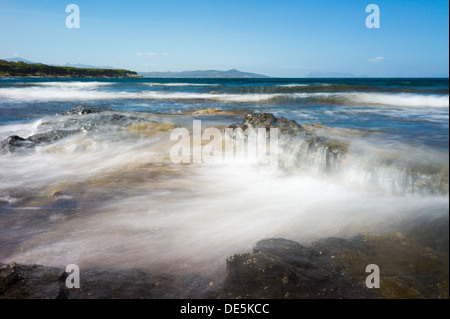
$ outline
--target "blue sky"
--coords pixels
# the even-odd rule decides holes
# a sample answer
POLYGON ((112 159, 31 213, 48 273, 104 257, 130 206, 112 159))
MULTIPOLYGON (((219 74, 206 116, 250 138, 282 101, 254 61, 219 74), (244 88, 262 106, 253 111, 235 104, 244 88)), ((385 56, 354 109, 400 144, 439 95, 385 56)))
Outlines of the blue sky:
POLYGON ((239 0, 139 1, 67 0, 0 0, 0 58, 19 56, 28 60, 52 64, 78 63, 119 67, 140 71, 176 71, 202 69, 236 69, 281 77, 305 77, 311 72, 349 72, 359 76, 389 77, 426 76, 449 77, 449 2, 438 0, 423 1, 413 0, 347 0, 343 1, 319 0, 239 0), (68 14, 64 10, 69 3, 77 4, 80 9, 80 29, 66 29, 65 21, 68 14), (368 15, 365 11, 366 6, 373 3, 380 7, 380 29, 368 29, 364 23, 368 15))

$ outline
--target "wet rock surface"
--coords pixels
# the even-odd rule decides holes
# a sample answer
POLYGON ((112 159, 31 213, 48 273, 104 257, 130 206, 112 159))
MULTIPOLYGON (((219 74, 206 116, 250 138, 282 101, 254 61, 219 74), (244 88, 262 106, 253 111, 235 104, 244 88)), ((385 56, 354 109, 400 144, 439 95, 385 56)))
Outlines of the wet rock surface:
POLYGON ((311 129, 310 125, 304 124, 300 125, 294 120, 289 120, 283 117, 276 117, 270 113, 246 113, 241 124, 232 125, 228 126, 234 130, 233 137, 236 137, 236 129, 240 129, 244 132, 249 129, 265 128, 268 135, 272 127, 278 129, 279 142, 278 147, 282 149, 284 154, 289 154, 297 160, 286 159, 281 161, 281 168, 286 168, 294 163, 294 166, 298 168, 311 162, 318 162, 317 158, 319 153, 322 158, 319 160, 322 172, 329 172, 337 169, 343 157, 347 152, 348 148, 348 143, 341 141, 319 136, 311 129))
POLYGON ((448 217, 443 217, 425 225, 419 230, 410 228, 403 233, 377 234, 362 234, 348 239, 338 238, 329 238, 317 241, 308 246, 302 245, 294 241, 278 238, 265 239, 257 243, 251 252, 232 256, 226 260, 226 273, 221 280, 213 280, 200 275, 150 274, 140 270, 80 270, 81 289, 68 289, 65 284, 67 276, 63 269, 33 265, 20 265, 14 264, 0 265, 0 299, 19 298, 96 298, 100 299, 119 298, 213 298, 234 299, 269 298, 282 299, 286 298, 305 299, 331 298, 335 299, 380 298, 449 298, 449 266, 448 241, 448 229, 436 228, 436 223, 448 224, 448 217), (377 264, 380 270, 380 288, 367 288, 365 284, 368 274, 365 268, 370 264, 377 264), (437 237, 443 238, 439 244, 423 235, 434 231, 437 237), (416 237, 406 235, 406 231, 416 237))
POLYGON ((249 128, 264 128, 268 129, 273 128, 278 128, 279 132, 279 135, 312 135, 302 128, 298 123, 293 120, 288 120, 283 117, 276 118, 273 114, 269 113, 246 113, 241 124, 233 125, 229 126, 231 129, 240 128, 245 131, 249 128))
POLYGON ((376 292, 347 277, 341 268, 333 267, 331 255, 312 248, 303 246, 293 241, 277 238, 259 241, 251 253, 233 256, 227 260, 227 273, 225 285, 225 293, 230 298, 296 298, 377 298, 376 292))
POLYGON ((60 113, 56 115, 80 115, 98 113, 105 111, 110 111, 112 110, 108 107, 104 106, 90 106, 81 105, 69 110, 65 113, 60 113))
POLYGON ((213 298, 218 295, 213 291, 221 284, 198 276, 151 275, 139 270, 106 271, 96 270, 80 270, 80 288, 70 288, 66 286, 67 273, 62 269, 37 265, 0 264, 0 299, 105 299, 126 298, 139 299, 144 298, 148 299, 167 298, 213 298))
POLYGON ((286 239, 267 239, 259 242, 252 252, 233 256, 227 260, 227 270, 224 293, 229 298, 353 298, 449 298, 448 215, 421 225, 416 223, 414 227, 405 227, 405 233, 377 234, 362 234, 349 239, 329 238, 317 241, 307 247, 286 239), (367 289, 365 282, 368 275, 365 271, 369 264, 377 264, 380 269, 380 289, 367 289))
POLYGON ((4 265, 0 265, 0 298, 5 299, 22 299, 26 298, 35 299, 51 299, 64 298, 66 288, 63 280, 61 280, 62 271, 57 268, 34 265, 2 264, 4 265))
POLYGON ((105 112, 109 109, 102 107, 91 107, 79 106, 74 109, 67 112, 67 114, 58 114, 67 116, 63 122, 58 119, 48 119, 40 124, 43 127, 50 127, 53 129, 43 132, 34 134, 26 138, 21 137, 16 135, 10 136, 0 143, 0 154, 12 153, 29 149, 39 145, 49 144, 79 133, 84 133, 100 131, 108 131, 112 125, 118 128, 129 125, 132 123, 138 123, 146 121, 138 116, 127 116, 122 114, 105 112))
POLYGON ((283 117, 277 117, 269 113, 245 113, 242 123, 228 126, 234 130, 230 138, 238 138, 236 129, 240 129, 244 132, 249 129, 265 128, 268 136, 271 128, 277 128, 279 138, 278 142, 279 154, 278 160, 279 168, 286 171, 296 170, 309 171, 315 173, 338 175, 353 165, 360 168, 367 176, 374 188, 399 195, 408 194, 449 195, 449 176, 448 165, 439 164, 429 165, 403 158, 397 154, 376 154, 377 159, 373 162, 361 161, 361 154, 365 153, 366 149, 353 148, 353 152, 349 152, 350 147, 349 136, 361 136, 365 134, 353 131, 333 129, 319 124, 299 124, 293 120, 289 120, 283 117))

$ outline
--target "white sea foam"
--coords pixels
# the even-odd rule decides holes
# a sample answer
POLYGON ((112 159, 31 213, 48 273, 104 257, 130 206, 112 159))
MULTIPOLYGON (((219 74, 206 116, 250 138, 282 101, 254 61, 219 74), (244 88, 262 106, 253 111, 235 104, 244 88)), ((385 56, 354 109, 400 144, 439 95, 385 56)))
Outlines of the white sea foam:
POLYGON ((280 87, 285 87, 289 88, 302 87, 306 87, 311 85, 309 84, 280 84, 275 86, 280 87))
POLYGON ((363 93, 357 92, 335 93, 248 93, 244 94, 179 92, 149 91, 132 92, 126 91, 108 91, 94 90, 95 82, 91 88, 83 87, 84 83, 80 83, 78 87, 63 86, 57 87, 58 82, 55 82, 55 87, 49 86, 40 87, 0 88, 0 99, 5 99, 15 101, 73 101, 96 100, 122 100, 126 99, 143 100, 178 100, 183 101, 196 100, 230 102, 265 102, 274 99, 284 99, 287 101, 300 101, 307 99, 313 102, 316 100, 321 103, 326 103, 346 105, 364 105, 388 107, 415 108, 449 108, 449 95, 430 95, 411 93, 363 93))
POLYGON ((340 103, 343 105, 366 105, 377 106, 394 107, 429 108, 449 108, 449 95, 428 95, 412 93, 361 93, 357 92, 339 93, 330 93, 322 92, 320 93, 294 93, 290 95, 290 97, 300 99, 316 99, 319 101, 334 103, 340 103))
POLYGON ((204 87, 211 86, 213 87, 220 86, 220 84, 211 84, 193 83, 175 83, 177 82, 171 83, 164 83, 151 82, 147 83, 139 83, 143 85, 154 86, 163 86, 176 87, 191 86, 195 86, 204 87))
POLYGON ((164 183, 149 181, 143 185, 129 186, 131 194, 91 208, 89 214, 82 214, 56 226, 47 232, 36 235, 29 241, 25 241, 17 252, 8 257, 8 261, 60 266, 75 263, 82 267, 139 268, 153 271, 200 272, 204 274, 219 269, 223 272, 226 258, 234 254, 249 251, 257 241, 265 238, 278 237, 299 241, 306 244, 313 240, 331 236, 351 236, 360 232, 385 231, 391 226, 407 218, 448 211, 448 198, 388 197, 362 193, 320 179, 304 177, 281 178, 276 176, 262 175, 250 167, 223 166, 217 167, 210 166, 197 170, 187 170, 184 176, 165 179, 164 183))
MULTIPOLYGON (((333 236, 350 236, 361 232, 384 231, 408 218, 436 214, 448 214, 448 196, 389 196, 375 188, 375 181, 387 187, 393 184, 393 170, 380 171, 378 175, 369 173, 376 170, 376 157, 371 156, 385 149, 376 147, 359 160, 349 163, 341 176, 308 174, 304 169, 298 174, 261 174, 257 167, 243 163, 220 165, 173 165, 169 159, 170 143, 167 135, 135 139, 125 131, 111 132, 88 137, 80 134, 50 145, 41 146, 28 155, 0 157, 0 193, 8 195, 9 190, 30 188, 40 190, 46 198, 53 189, 61 187, 69 197, 71 190, 82 186, 84 196, 78 198, 81 209, 63 222, 54 224, 48 231, 36 233, 31 239, 23 241, 4 261, 60 266, 75 263, 82 267, 139 268, 151 271, 201 272, 205 274, 218 269, 223 272, 226 258, 236 253, 249 251, 257 241, 265 238, 278 237, 295 240, 305 244, 317 239, 333 236), (105 202, 101 200, 101 192, 108 193, 112 186, 121 188, 119 192, 105 202), (364 172, 364 162, 369 169, 364 172)), ((427 161, 433 158, 440 162, 441 154, 427 152, 427 161)), ((308 165, 321 165, 323 154, 318 151, 316 161, 308 165)), ((53 217, 49 211, 48 219, 40 221, 46 228, 53 217)), ((423 158, 421 152, 416 157, 423 158)))
POLYGON ((71 89, 63 88, 58 89, 50 88, 0 88, 0 98, 11 100, 26 101, 72 101, 77 100, 81 101, 86 100, 121 100, 126 99, 149 100, 207 100, 229 102, 253 102, 266 101, 276 97, 282 96, 282 94, 227 94, 205 93, 175 92, 150 91, 134 92, 118 91, 120 92, 111 92, 88 90, 71 89))
POLYGON ((29 83, 35 86, 52 87, 66 88, 85 89, 90 89, 90 88, 94 89, 99 87, 112 85, 116 83, 110 82, 105 82, 91 81, 87 82, 75 81, 67 81, 62 82, 39 82, 29 83))
POLYGON ((275 86, 280 87, 285 87, 290 88, 301 87, 318 86, 329 86, 332 84, 326 83, 311 83, 309 84, 279 84, 275 86))
POLYGON ((449 95, 428 95, 409 93, 395 93, 397 94, 389 93, 341 93, 344 98, 356 103, 367 104, 374 104, 398 107, 424 107, 449 108, 449 95))
POLYGON ((41 120, 37 120, 29 123, 18 123, 12 124, 0 125, 0 140, 2 140, 12 135, 17 135, 22 137, 25 138, 36 133, 39 126, 41 122, 41 120))

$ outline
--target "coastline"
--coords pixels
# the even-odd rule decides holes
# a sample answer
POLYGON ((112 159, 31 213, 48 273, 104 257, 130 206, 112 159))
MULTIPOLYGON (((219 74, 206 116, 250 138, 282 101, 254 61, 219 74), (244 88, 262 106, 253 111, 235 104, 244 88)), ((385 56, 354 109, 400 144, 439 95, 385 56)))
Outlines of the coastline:
POLYGON ((70 75, 64 76, 44 75, 0 75, 0 78, 49 78, 70 79, 82 78, 85 79, 91 79, 102 78, 100 79, 109 78, 145 78, 142 76, 137 75, 125 76, 88 76, 70 75))

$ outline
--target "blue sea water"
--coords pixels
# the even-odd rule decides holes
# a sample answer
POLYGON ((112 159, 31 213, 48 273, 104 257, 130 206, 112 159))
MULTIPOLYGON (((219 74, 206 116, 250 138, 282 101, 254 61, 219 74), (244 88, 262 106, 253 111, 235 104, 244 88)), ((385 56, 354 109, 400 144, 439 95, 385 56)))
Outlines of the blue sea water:
POLYGON ((244 110, 254 112, 268 112, 295 120, 300 123, 316 123, 328 126, 376 131, 390 139, 402 139, 410 143, 426 144, 430 146, 448 149, 449 89, 448 79, 313 79, 103 79, 2 78, 0 82, 0 124, 15 123, 23 123, 59 113, 63 113, 79 105, 94 106, 102 105, 117 111, 131 112, 179 114, 206 108, 219 108, 225 111, 232 110, 244 110))

